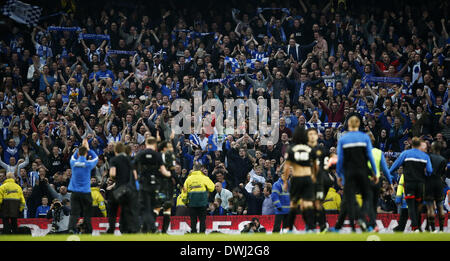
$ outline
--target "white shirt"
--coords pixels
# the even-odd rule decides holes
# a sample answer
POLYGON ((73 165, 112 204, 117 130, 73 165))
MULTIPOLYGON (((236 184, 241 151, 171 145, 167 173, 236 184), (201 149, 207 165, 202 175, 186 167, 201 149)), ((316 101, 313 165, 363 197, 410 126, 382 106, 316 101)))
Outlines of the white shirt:
POLYGON ((142 80, 146 75, 147 77, 148 72, 147 70, 143 71, 139 70, 141 69, 136 69, 135 74, 136 72, 136 77, 140 80, 142 80))
MULTIPOLYGON (((35 68, 34 64, 31 64, 28 69, 27 78, 29 80, 31 80, 33 77, 34 71, 35 73, 35 68)), ((44 65, 45 64, 40 63, 39 66, 39 70, 42 71, 42 69, 44 65)))
POLYGON ((222 201, 221 206, 225 209, 227 209, 229 207, 228 200, 229 199, 233 197, 232 192, 224 188, 223 187, 220 193, 217 192, 215 196, 215 198, 220 198, 222 201))
POLYGON ((247 183, 245 187, 248 193, 252 193, 253 187, 254 187, 252 183, 253 181, 259 183, 261 183, 264 187, 264 185, 266 181, 264 177, 262 176, 257 175, 253 168, 252 171, 250 173, 250 182, 247 183))
POLYGON ((202 150, 207 150, 208 143, 208 139, 206 136, 202 139, 203 138, 199 137, 200 141, 200 144, 199 144, 202 150))
POLYGON ((0 159, 0 166, 4 168, 8 174, 8 172, 15 173, 17 168, 20 172, 20 168, 21 169, 27 166, 29 162, 29 160, 28 155, 25 159, 25 161, 23 163, 13 166, 7 164, 0 159))

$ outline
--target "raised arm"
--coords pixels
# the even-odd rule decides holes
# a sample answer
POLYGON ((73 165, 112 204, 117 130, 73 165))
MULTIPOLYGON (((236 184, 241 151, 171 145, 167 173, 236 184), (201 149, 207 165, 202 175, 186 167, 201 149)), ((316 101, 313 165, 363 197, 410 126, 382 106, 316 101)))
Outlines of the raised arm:
POLYGON ((160 39, 158 37, 155 33, 153 29, 151 30, 150 31, 150 32, 153 36, 155 40, 158 44, 160 43, 160 39))
POLYGON ((264 25, 268 24, 267 23, 267 21, 264 17, 262 13, 260 13, 259 16, 263 22, 264 25))
POLYGON ((447 31, 446 32, 445 18, 443 18, 441 19, 442 31, 445 39, 448 39, 449 37, 449 35, 447 31))
POLYGON ((85 39, 81 39, 81 43, 85 51, 89 50, 89 49, 84 40, 85 39))
POLYGON ((136 61, 136 57, 138 56, 137 52, 133 57, 132 60, 131 65, 134 73, 136 73, 136 63, 135 65, 136 61))
POLYGON ((9 168, 9 164, 8 166, 5 162, 3 162, 0 156, 0 166, 6 170, 9 168))
POLYGON ((34 48, 35 47, 37 43, 35 39, 36 37, 36 28, 37 27, 33 28, 33 30, 31 34, 31 40, 33 44, 34 48))
POLYGON ((302 1, 304 0, 299 0, 300 5, 302 8, 304 13, 306 14, 308 11, 308 10, 304 2, 302 1))
POLYGON ((25 97, 30 103, 31 105, 35 105, 36 103, 29 95, 28 93, 24 91, 23 93, 25 97))

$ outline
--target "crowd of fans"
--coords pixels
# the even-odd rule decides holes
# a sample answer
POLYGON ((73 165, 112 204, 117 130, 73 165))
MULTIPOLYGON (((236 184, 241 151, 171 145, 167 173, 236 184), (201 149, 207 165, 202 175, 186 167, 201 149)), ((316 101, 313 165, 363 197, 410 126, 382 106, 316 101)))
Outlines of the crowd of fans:
MULTIPOLYGON (((71 175, 69 159, 84 137, 88 138, 90 147, 99 155, 99 162, 93 173, 107 202, 112 183, 108 176, 109 161, 113 156, 113 142, 122 141, 132 147, 132 156, 142 149, 146 134, 171 142, 176 153, 175 182, 181 187, 196 160, 206 165, 208 176, 217 184, 209 209, 210 215, 243 214, 274 214, 273 204, 270 200, 272 185, 280 176, 284 155, 296 125, 320 129, 320 142, 329 152, 335 152, 337 140, 345 129, 347 116, 358 112, 363 120, 363 130, 376 136, 375 146, 384 151, 389 167, 400 152, 411 147, 410 143, 412 136, 419 136, 429 142, 440 141, 444 144, 443 156, 448 159, 450 155, 450 110, 449 106, 450 72, 449 4, 445 1, 368 1, 335 0, 309 1, 280 0, 276 1, 167 1, 160 3, 141 1, 62 1, 57 6, 64 14, 43 19, 38 26, 30 28, 3 17, 0 51, 0 156, 1 160, 0 183, 4 181, 6 172, 15 172, 17 182, 23 188, 26 200, 25 218, 43 217, 55 198, 67 205, 70 193, 67 189, 71 175), (172 135, 170 125, 177 112, 171 111, 171 103, 178 98, 193 101, 194 91, 202 91, 202 99, 280 99, 279 140, 276 144, 260 145, 260 136, 251 134, 201 133, 189 135, 172 135), (77 28, 82 30, 48 30, 49 26, 77 28), (96 36, 83 38, 82 33, 96 36)), ((377 208, 380 213, 396 213, 395 192, 385 181, 377 208)), ((336 182, 329 194, 330 201, 334 201, 343 188, 336 182)), ((399 174, 394 172, 394 183, 398 182, 399 174)))

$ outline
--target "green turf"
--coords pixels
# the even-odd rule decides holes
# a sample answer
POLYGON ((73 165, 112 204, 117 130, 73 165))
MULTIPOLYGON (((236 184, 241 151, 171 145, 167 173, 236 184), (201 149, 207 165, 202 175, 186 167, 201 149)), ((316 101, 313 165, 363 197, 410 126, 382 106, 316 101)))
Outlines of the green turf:
MULTIPOLYGON (((254 234, 234 235, 224 234, 194 235, 145 235, 141 234, 114 236, 105 234, 99 236, 83 235, 79 235, 80 241, 369 241, 374 241, 378 239, 381 241, 450 241, 450 233, 441 233, 437 234, 429 233, 422 233, 418 234, 412 233, 379 234, 373 233, 361 233, 345 234, 328 233, 324 234, 279 234, 275 235, 269 234, 254 234), (367 238, 370 236, 377 236, 374 238, 367 238)), ((7 236, 1 235, 0 241, 68 241, 68 235, 49 235, 42 237, 36 237, 20 235, 15 235, 7 236)))

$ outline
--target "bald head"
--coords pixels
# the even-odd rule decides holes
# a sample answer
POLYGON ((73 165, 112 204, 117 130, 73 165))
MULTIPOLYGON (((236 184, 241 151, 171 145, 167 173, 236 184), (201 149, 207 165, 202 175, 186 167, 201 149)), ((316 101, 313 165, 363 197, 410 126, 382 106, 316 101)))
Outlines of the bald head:
POLYGON ((441 142, 439 141, 433 141, 431 145, 431 149, 432 153, 436 154, 440 154, 440 153, 443 148, 443 146, 441 142))
POLYGON ((9 171, 6 175, 6 178, 9 179, 14 179, 15 177, 14 173, 10 172, 9 171))
POLYGON ((216 181, 215 186, 216 191, 220 193, 222 189, 222 183, 218 182, 217 183, 216 181))
POLYGON ((202 164, 198 162, 195 162, 193 166, 193 170, 196 171, 197 171, 201 170, 202 166, 202 164))

